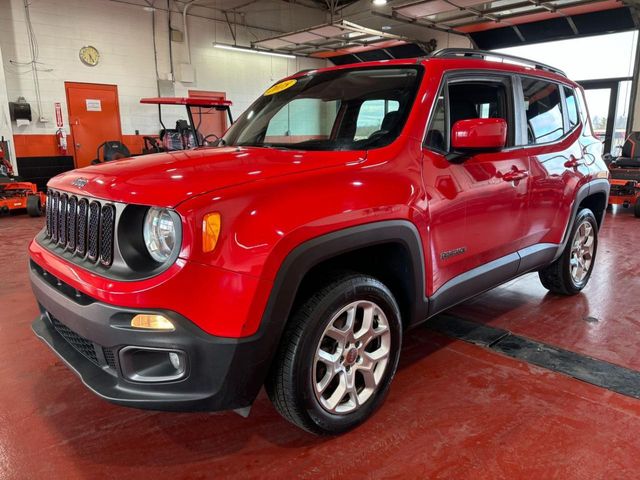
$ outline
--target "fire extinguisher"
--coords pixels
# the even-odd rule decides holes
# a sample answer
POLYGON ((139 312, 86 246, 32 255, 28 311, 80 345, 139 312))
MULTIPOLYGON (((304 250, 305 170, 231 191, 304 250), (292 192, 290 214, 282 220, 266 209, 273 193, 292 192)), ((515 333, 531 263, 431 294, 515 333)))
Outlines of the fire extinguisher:
POLYGON ((56 135, 57 140, 59 153, 62 155, 66 155, 67 153, 67 135, 64 129, 62 128, 61 128, 57 130, 56 135))

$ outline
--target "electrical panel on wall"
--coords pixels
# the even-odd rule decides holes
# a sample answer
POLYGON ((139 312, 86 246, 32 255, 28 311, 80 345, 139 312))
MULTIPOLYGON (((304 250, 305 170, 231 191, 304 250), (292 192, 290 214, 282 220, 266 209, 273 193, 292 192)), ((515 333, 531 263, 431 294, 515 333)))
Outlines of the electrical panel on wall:
POLYGON ((195 82, 195 71, 193 65, 185 63, 179 64, 178 76, 177 80, 184 83, 191 83, 195 82))
POLYGON ((158 79, 158 86, 159 96, 164 97, 175 97, 175 90, 174 81, 169 80, 158 79))

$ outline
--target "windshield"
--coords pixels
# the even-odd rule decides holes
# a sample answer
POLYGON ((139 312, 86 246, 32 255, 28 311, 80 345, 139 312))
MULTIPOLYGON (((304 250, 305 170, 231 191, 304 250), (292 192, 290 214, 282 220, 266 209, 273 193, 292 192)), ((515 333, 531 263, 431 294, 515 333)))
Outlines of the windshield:
POLYGON ((273 86, 250 107, 227 132, 220 143, 224 145, 285 148, 308 150, 357 150, 375 148, 389 144, 398 136, 406 120, 416 94, 421 70, 416 66, 404 67, 382 67, 362 69, 338 70, 308 75, 295 79, 286 80, 273 86))

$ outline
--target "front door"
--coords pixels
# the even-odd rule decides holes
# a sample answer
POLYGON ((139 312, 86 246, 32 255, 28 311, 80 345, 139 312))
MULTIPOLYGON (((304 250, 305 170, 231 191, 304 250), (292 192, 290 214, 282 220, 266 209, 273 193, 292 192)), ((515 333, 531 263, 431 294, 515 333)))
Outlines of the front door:
POLYGON ((437 265, 434 270, 440 272, 432 287, 434 291, 455 276, 513 253, 524 247, 524 236, 527 217, 529 160, 523 148, 514 148, 515 138, 514 106, 513 90, 510 78, 492 74, 466 75, 450 78, 437 102, 425 140, 424 161, 424 182, 430 197, 429 210, 433 259, 437 265), (509 127, 507 148, 497 152, 486 152, 473 154, 456 163, 449 162, 445 157, 450 150, 450 131, 457 121, 473 118, 504 118, 509 127))
POLYGON ((113 85, 78 83, 66 82, 65 84, 70 123, 72 134, 76 168, 87 166, 97 157, 97 149, 104 142, 116 140, 122 142, 121 127, 117 86, 113 85))

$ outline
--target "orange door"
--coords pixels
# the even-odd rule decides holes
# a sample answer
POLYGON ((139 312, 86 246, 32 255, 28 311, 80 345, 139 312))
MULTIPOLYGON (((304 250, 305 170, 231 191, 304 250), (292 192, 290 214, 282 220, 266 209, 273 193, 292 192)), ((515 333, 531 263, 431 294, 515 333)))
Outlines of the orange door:
MULTIPOLYGON (((226 111, 219 111, 207 109, 192 108, 193 121, 196 127, 203 137, 213 134, 220 138, 227 129, 227 115, 226 111)), ((197 90, 189 90, 189 97, 203 97, 222 100, 226 100, 226 93, 222 92, 217 92, 197 90)))
POLYGON ((73 144, 73 149, 75 153, 75 164, 77 168, 89 165, 97 156, 97 147, 107 141, 122 141, 120 117, 117 86, 113 85, 78 83, 65 82, 70 125, 72 130, 73 144))

